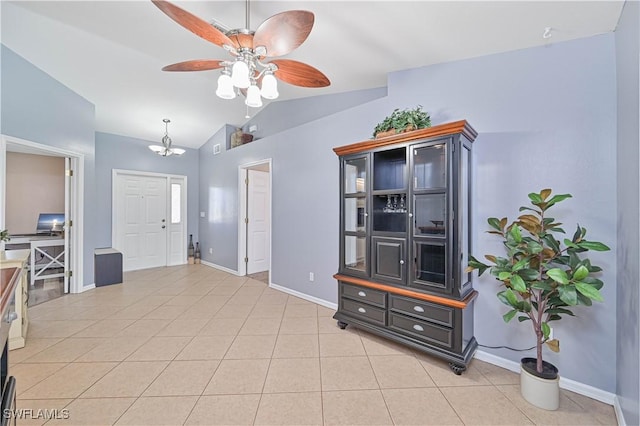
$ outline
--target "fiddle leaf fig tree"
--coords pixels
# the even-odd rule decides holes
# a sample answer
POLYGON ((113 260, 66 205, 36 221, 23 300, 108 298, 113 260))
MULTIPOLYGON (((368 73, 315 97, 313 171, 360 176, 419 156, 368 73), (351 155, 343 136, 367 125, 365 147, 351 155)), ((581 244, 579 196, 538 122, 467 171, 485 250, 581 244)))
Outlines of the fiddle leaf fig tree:
POLYGON ((559 320, 564 316, 574 316, 572 309, 578 305, 592 306, 592 301, 604 301, 600 292, 604 282, 592 275, 602 270, 583 255, 589 251, 606 251, 610 249, 603 243, 585 239, 587 229, 578 225, 571 239, 563 238, 561 242, 555 235, 566 233, 554 218, 548 216, 548 209, 572 196, 568 194, 552 195, 552 189, 544 189, 538 193, 527 194, 533 207, 522 206, 519 210, 522 214, 509 225, 507 218, 488 218, 489 233, 501 236, 507 255, 484 255, 490 263, 486 265, 470 255, 467 272, 475 270, 481 275, 487 270, 499 281, 502 288, 497 294, 498 299, 510 308, 503 316, 504 321, 508 322, 517 317, 519 322, 530 321, 536 337, 537 362, 536 369, 539 374, 543 372, 542 349, 544 342, 555 352, 559 352, 559 341, 550 338, 550 322, 559 320))

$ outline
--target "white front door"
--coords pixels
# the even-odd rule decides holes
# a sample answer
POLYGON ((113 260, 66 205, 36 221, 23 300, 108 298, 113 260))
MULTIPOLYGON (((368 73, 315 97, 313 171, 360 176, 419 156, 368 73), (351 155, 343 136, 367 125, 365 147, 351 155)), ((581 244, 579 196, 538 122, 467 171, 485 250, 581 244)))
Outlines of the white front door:
POLYGON ((113 198, 116 205, 116 223, 115 248, 123 253, 123 270, 133 270, 163 266, 167 266, 167 179, 163 177, 156 177, 120 174, 117 178, 117 196, 113 198))
POLYGON ((248 170, 247 205, 247 255, 248 259, 247 266, 247 274, 251 274, 268 270, 270 261, 269 202, 270 198, 269 193, 269 172, 254 170, 248 170))

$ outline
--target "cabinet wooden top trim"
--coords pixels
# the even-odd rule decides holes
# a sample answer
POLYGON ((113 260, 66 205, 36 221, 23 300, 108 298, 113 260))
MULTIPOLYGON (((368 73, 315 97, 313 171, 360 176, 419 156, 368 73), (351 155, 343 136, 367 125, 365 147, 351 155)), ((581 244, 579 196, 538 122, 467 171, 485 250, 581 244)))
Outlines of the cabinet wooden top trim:
POLYGON ((334 152, 340 156, 362 152, 386 146, 414 140, 462 133, 469 141, 473 142, 477 136, 477 133, 466 120, 460 120, 431 127, 397 134, 377 139, 367 140, 339 147, 333 148, 334 152))
POLYGON ((395 294, 406 296, 413 298, 451 307, 463 309, 472 301, 477 297, 478 293, 474 290, 462 301, 432 295, 418 292, 407 289, 381 284, 362 279, 339 274, 335 274, 333 277, 337 280, 348 283, 355 284, 361 286, 380 290, 395 294))

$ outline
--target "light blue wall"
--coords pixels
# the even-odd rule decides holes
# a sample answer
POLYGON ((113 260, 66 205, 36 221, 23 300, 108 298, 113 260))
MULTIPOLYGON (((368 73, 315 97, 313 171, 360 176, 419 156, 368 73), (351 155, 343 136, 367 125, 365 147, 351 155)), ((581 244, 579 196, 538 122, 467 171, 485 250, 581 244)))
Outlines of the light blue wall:
MULTIPOLYGON (((230 134, 236 130, 231 126, 224 126, 199 149, 199 166, 200 170, 199 191, 200 212, 205 212, 205 218, 200 218, 199 232, 202 260, 235 271, 238 267, 237 263, 238 241, 237 233, 238 225, 237 221, 239 204, 238 203, 237 191, 227 191, 223 195, 221 191, 226 188, 237 188, 238 182, 238 167, 218 159, 229 156, 225 153, 230 134), (221 153, 214 157, 213 146, 220 144, 221 153), (209 254, 209 248, 214 248, 213 253, 209 254)), ((242 149, 245 147, 240 147, 233 150, 242 149)))
MULTIPOLYGON (((591 261, 605 269, 602 275, 604 303, 597 303, 591 308, 580 307, 575 310, 577 318, 564 319, 554 325, 554 334, 561 342, 561 354, 546 351, 545 358, 559 368, 562 376, 615 393, 616 325, 616 107, 615 42, 613 33, 590 38, 423 68, 394 74, 389 78, 389 95, 392 105, 420 101, 432 115, 435 123, 467 118, 480 134, 474 144, 475 186, 473 253, 477 256, 505 253, 498 238, 486 233, 488 216, 517 218, 519 206, 528 204, 527 193, 549 187, 558 193, 570 193, 574 196, 556 208, 552 215, 564 223, 568 232, 573 232, 577 222, 588 229, 587 237, 604 242, 612 248, 611 252, 590 254, 591 261)), ((535 341, 528 323, 504 325, 501 315, 508 309, 498 301, 495 295, 498 290, 495 280, 488 274, 475 281, 475 288, 480 292, 475 309, 475 335, 479 343, 491 346, 505 345, 518 348, 531 347, 535 341)), ((482 348, 486 351, 514 361, 532 354, 482 348)))
POLYGON ((617 214, 618 256, 617 260, 618 276, 617 315, 617 383, 616 390, 626 423, 630 425, 640 424, 639 404, 640 394, 640 354, 640 293, 639 288, 640 266, 640 198, 640 175, 639 171, 640 157, 640 113, 639 106, 640 90, 639 86, 640 74, 640 2, 626 2, 615 34, 616 40, 618 92, 618 116, 617 187, 618 197, 617 214))
POLYGON ((243 127, 244 132, 248 132, 251 125, 256 125, 258 130, 252 134, 256 140, 318 119, 362 104, 386 96, 388 88, 382 87, 374 89, 354 91, 329 95, 314 96, 312 106, 307 98, 273 102, 258 114, 250 119, 243 127))
MULTIPOLYGON (((389 78, 388 97, 378 99, 266 137, 256 142, 230 150, 201 163, 201 180, 209 187, 200 189, 211 193, 210 205, 229 206, 223 239, 212 244, 220 259, 237 257, 237 221, 232 217, 237 204, 237 169, 240 164, 267 158, 273 160, 272 283, 333 303, 337 302, 337 286, 332 276, 338 269, 338 160, 331 148, 368 139, 374 126, 394 109, 423 105, 432 115, 434 124, 465 118, 481 133, 475 144, 474 253, 479 255, 501 250, 499 243, 484 233, 486 216, 516 216, 520 205, 527 202, 526 193, 546 187, 575 196, 555 212, 572 229, 578 221, 589 230, 589 236, 602 240, 614 248, 612 252, 592 255, 593 262, 604 267, 604 303, 589 309, 577 309, 578 319, 563 320, 554 331, 563 343, 560 356, 546 354, 547 358, 559 367, 563 376, 611 392, 615 392, 616 260, 616 156, 616 92, 614 35, 610 34, 591 38, 394 73, 389 78), (308 282, 309 272, 315 272, 315 282, 308 282)), ((489 345, 531 346, 534 339, 526 326, 502 323, 503 306, 495 297, 496 287, 491 278, 484 278, 475 283, 480 295, 476 305, 475 334, 480 342, 489 345)), ((516 361, 527 354, 504 351, 493 351, 499 356, 516 361)), ((201 226, 201 239, 209 238, 201 226)), ((314 108, 312 97, 307 108, 314 108)))
POLYGON ((83 284, 88 285, 94 283, 93 270, 93 252, 98 238, 97 201, 95 182, 95 167, 94 144, 95 114, 94 105, 54 79, 3 45, 1 49, 2 60, 1 81, 2 89, 1 108, 2 112, 1 125, 3 134, 79 153, 84 155, 85 186, 84 191, 84 269, 83 284))
MULTIPOLYGON (((160 143, 156 141, 148 141, 107 133, 96 132, 95 140, 96 162, 96 171, 97 213, 99 226, 97 244, 102 247, 108 247, 112 245, 111 225, 112 221, 112 169, 119 169, 181 175, 187 176, 187 206, 188 234, 193 234, 196 242, 198 234, 198 195, 199 177, 198 150, 187 148, 185 154, 181 156, 162 157, 153 153, 148 149, 148 145, 160 143)), ((187 246, 187 238, 183 243, 187 246)))

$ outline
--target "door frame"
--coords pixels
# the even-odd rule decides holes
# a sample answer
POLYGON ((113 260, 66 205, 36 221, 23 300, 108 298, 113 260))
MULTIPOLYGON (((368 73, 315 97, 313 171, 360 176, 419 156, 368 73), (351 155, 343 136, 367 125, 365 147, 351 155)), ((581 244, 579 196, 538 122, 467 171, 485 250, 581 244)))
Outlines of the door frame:
POLYGON ((3 179, 0 185, 0 229, 4 229, 5 224, 6 192, 6 160, 7 144, 15 144, 32 150, 34 154, 38 152, 71 159, 71 168, 74 172, 71 177, 74 190, 70 194, 70 199, 65 201, 71 213, 71 217, 74 222, 69 243, 70 247, 64 248, 72 253, 68 258, 69 270, 74 271, 69 280, 69 293, 80 293, 89 288, 84 286, 83 280, 84 226, 84 154, 7 135, 0 135, 0 175, 3 179))
POLYGON ((272 201, 273 197, 273 177, 272 158, 259 160, 243 164, 238 166, 238 192, 239 196, 238 223, 238 260, 237 267, 238 275, 243 276, 247 276, 247 264, 244 260, 247 252, 247 229, 245 221, 244 221, 247 209, 247 186, 245 180, 247 174, 247 170, 252 169, 264 170, 260 169, 266 165, 268 166, 269 180, 269 220, 268 224, 269 234, 269 285, 271 285, 272 279, 271 268, 272 270, 273 238, 272 226, 273 216, 273 205, 272 201))
MULTIPOLYGON (((118 191, 117 179, 121 176, 131 176, 146 177, 165 178, 167 183, 166 188, 166 205, 167 217, 170 217, 171 211, 171 186, 172 180, 182 181, 183 189, 181 195, 181 206, 182 232, 185 246, 186 246, 188 225, 187 208, 187 176, 183 175, 171 174, 120 169, 112 169, 112 188, 111 221, 111 232, 112 236, 111 241, 112 247, 115 247, 117 236, 117 201, 119 196, 118 191)), ((174 264, 170 264, 171 242, 171 238, 166 233, 166 241, 165 266, 173 266, 187 264, 187 255, 186 250, 183 251, 184 255, 182 261, 174 264)), ((168 226, 171 223, 167 222, 168 226)))

